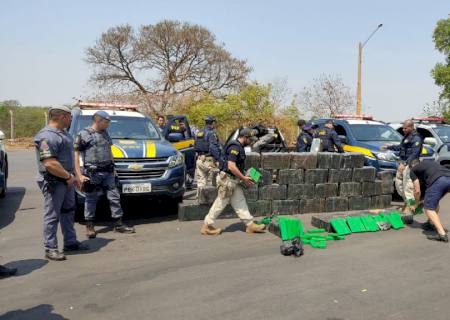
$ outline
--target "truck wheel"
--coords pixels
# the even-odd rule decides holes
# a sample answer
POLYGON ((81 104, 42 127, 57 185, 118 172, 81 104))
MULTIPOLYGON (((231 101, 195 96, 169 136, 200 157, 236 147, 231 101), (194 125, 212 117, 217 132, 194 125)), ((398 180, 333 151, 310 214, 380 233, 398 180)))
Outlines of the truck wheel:
POLYGON ((8 167, 6 167, 4 179, 5 179, 4 183, 4 187, 0 193, 0 198, 5 198, 7 190, 7 183, 8 167))

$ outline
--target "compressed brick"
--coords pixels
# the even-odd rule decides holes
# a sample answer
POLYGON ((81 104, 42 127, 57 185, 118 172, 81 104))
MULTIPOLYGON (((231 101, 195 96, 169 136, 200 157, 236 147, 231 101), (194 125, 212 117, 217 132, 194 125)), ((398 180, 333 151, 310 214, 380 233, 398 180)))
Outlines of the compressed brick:
MULTIPOLYGON (((210 205, 200 204, 192 202, 184 202, 179 204, 178 209, 178 219, 181 221, 186 221, 203 220, 208 213, 211 207, 210 205)), ((237 216, 234 211, 230 205, 228 205, 221 214, 218 218, 233 218, 237 216)))
POLYGON ((391 207, 392 197, 391 195, 382 195, 380 196, 373 196, 371 197, 371 201, 370 208, 373 209, 379 209, 391 207))
POLYGON ((290 168, 290 161, 291 157, 290 153, 283 153, 271 152, 269 153, 263 153, 261 157, 262 167, 265 169, 285 169, 290 168))
POLYGON ((388 171, 379 171, 376 176, 376 177, 378 180, 387 181, 393 181, 394 179, 394 172, 388 171))
POLYGON ((376 173, 376 169, 373 167, 365 167, 361 168, 355 168, 353 172, 353 180, 354 182, 373 181, 375 180, 376 173))
POLYGON ((255 152, 251 152, 246 154, 245 164, 245 168, 248 169, 249 169, 252 167, 256 169, 261 167, 261 156, 259 153, 255 152))
POLYGON ((357 182, 348 182, 344 183, 341 183, 339 187, 339 196, 343 197, 347 196, 360 196, 361 194, 361 183, 357 182))
POLYGON ((288 185, 288 191, 287 198, 291 200, 302 199, 313 199, 315 196, 315 185, 311 184, 292 184, 288 185))
POLYGON ((317 213, 324 212, 325 208, 325 199, 302 199, 301 201, 300 199, 300 203, 299 210, 300 208, 300 213, 317 213))
POLYGON ((339 169, 341 166, 341 162, 343 157, 342 154, 330 152, 322 152, 317 154, 317 168, 326 169, 339 169))
POLYGON ((272 172, 269 170, 260 169, 261 177, 259 184, 262 185, 269 185, 273 183, 273 179, 272 172))
POLYGON ((322 184, 316 184, 315 189, 315 198, 321 198, 336 197, 338 194, 338 184, 336 183, 324 183, 322 184))
POLYGON ((287 195, 287 186, 285 185, 271 184, 273 185, 268 185, 259 187, 259 199, 262 200, 285 200, 287 195))
POLYGON ((278 171, 278 183, 281 184, 299 184, 303 183, 304 179, 304 171, 301 169, 283 169, 278 171))
POLYGON ((349 210, 365 210, 370 208, 371 204, 371 197, 367 197, 358 196, 354 197, 350 197, 348 198, 348 202, 349 210))
POLYGON ((326 169, 310 169, 305 171, 305 183, 307 184, 311 184, 326 183, 328 180, 328 170, 326 169))
POLYGON ((258 195, 259 193, 257 184, 255 184, 250 187, 244 188, 244 194, 247 201, 254 201, 258 200, 258 195))
POLYGON ((325 204, 325 212, 348 211, 348 198, 344 197, 331 197, 326 199, 325 204))
POLYGON ((209 205, 213 203, 217 197, 218 193, 218 191, 216 187, 212 186, 204 186, 198 188, 198 203, 201 204, 205 204, 209 205))
POLYGON ((350 169, 357 168, 361 168, 364 166, 364 162, 365 158, 363 154, 355 153, 344 153, 342 157, 341 164, 341 168, 352 168, 350 169))
POLYGON ((382 190, 382 186, 381 181, 377 181, 373 182, 363 182, 362 185, 362 195, 365 196, 372 196, 381 195, 382 190))
POLYGON ((291 164, 290 168, 293 169, 316 169, 317 167, 317 154, 309 153, 291 153, 291 164))
POLYGON ((289 215, 298 214, 300 213, 299 208, 299 200, 273 200, 272 203, 272 214, 289 215))
POLYGON ((266 200, 260 200, 256 201, 247 201, 247 203, 250 213, 255 217, 262 216, 266 216, 270 215, 272 211, 271 206, 272 201, 266 200))
POLYGON ((388 180, 382 180, 378 181, 381 183, 381 194, 386 195, 393 194, 394 192, 394 183, 392 179, 388 180))
POLYGON ((330 169, 329 171, 328 182, 331 183, 336 183, 351 182, 353 178, 353 170, 351 169, 330 169))

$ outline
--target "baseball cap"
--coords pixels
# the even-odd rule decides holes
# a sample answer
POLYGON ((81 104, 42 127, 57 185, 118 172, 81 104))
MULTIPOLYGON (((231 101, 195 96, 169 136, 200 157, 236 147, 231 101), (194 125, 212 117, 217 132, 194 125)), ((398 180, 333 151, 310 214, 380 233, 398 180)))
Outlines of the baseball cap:
POLYGON ((61 111, 68 112, 66 113, 71 113, 71 109, 65 106, 56 106, 54 107, 50 107, 49 109, 49 113, 53 112, 51 111, 57 111, 55 110, 61 111))
POLYGON ((98 116, 104 119, 109 121, 111 120, 110 116, 107 112, 103 110, 98 110, 100 111, 95 112, 94 116, 98 116))
POLYGON ((254 130, 253 130, 249 128, 245 127, 246 128, 242 128, 239 132, 239 137, 246 137, 250 138, 254 136, 255 134, 254 130))

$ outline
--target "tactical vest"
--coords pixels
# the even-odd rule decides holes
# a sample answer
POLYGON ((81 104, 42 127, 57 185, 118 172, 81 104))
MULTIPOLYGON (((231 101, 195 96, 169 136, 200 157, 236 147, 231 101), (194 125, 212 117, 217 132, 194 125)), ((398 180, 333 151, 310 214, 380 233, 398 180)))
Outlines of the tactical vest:
POLYGON ((86 167, 93 167, 91 166, 103 167, 110 166, 113 162, 113 158, 111 149, 112 141, 107 133, 96 133, 94 129, 90 128, 82 129, 87 132, 89 136, 89 143, 86 149, 82 153, 84 165, 86 167))
POLYGON ((194 146, 194 150, 200 155, 204 155, 209 154, 209 143, 208 139, 210 132, 210 130, 204 128, 198 132, 196 136, 194 146))
POLYGON ((245 168, 245 161, 246 157, 244 148, 243 147, 239 142, 234 140, 228 143, 225 149, 225 158, 223 162, 223 164, 221 164, 221 171, 224 171, 230 174, 232 174, 230 170, 229 172, 228 165, 228 151, 230 147, 234 145, 238 147, 240 151, 239 156, 236 161, 236 165, 239 170, 244 174, 245 168))

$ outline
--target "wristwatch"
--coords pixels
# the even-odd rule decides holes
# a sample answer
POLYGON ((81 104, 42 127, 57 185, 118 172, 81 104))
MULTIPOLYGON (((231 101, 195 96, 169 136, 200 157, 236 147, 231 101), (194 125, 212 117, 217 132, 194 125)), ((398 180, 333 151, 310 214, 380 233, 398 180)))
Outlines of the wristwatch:
POLYGON ((66 181, 70 180, 71 179, 73 175, 70 173, 69 177, 64 179, 66 181))

